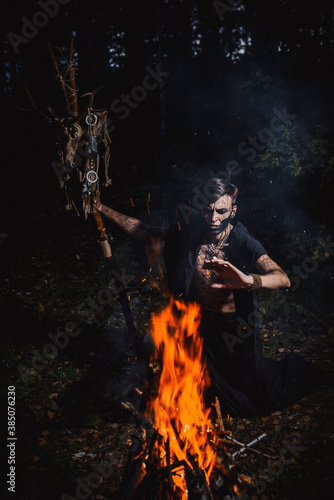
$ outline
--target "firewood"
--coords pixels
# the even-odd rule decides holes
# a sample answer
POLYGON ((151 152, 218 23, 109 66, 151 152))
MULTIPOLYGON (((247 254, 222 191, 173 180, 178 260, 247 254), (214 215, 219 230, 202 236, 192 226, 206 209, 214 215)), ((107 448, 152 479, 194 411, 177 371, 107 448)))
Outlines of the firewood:
POLYGON ((145 428, 148 433, 148 434, 151 438, 156 431, 151 423, 148 418, 147 418, 138 410, 135 407, 132 403, 128 402, 122 402, 121 404, 132 416, 136 422, 138 424, 145 428))
POLYGON ((223 418, 222 417, 220 405, 218 397, 216 397, 215 400, 215 404, 212 405, 215 407, 219 424, 220 428, 221 432, 222 431, 226 430, 224 428, 223 418))
POLYGON ((242 444, 235 440, 233 440, 234 443, 242 446, 241 449, 234 453, 233 453, 232 457, 234 460, 241 457, 241 456, 245 451, 249 450, 258 454, 260 454, 269 458, 274 458, 255 449, 251 447, 260 441, 267 436, 266 434, 262 434, 248 444, 242 444))
POLYGON ((173 482, 171 468, 170 455, 169 436, 166 441, 165 450, 166 448, 166 452, 167 470, 167 477, 169 486, 172 488, 174 484, 173 482))
POLYGON ((194 469, 190 470, 186 470, 185 476, 188 492, 188 500, 214 500, 214 498, 210 488, 206 480, 204 472, 200 469, 194 469))
POLYGON ((142 449, 138 456, 139 448, 130 448, 127 462, 120 489, 120 500, 127 500, 133 498, 137 498, 137 490, 148 474, 152 473, 152 467, 150 464, 152 457, 152 451, 155 443, 159 435, 148 419, 129 402, 123 403, 122 406, 130 412, 136 423, 140 425, 140 440, 142 447, 142 449))

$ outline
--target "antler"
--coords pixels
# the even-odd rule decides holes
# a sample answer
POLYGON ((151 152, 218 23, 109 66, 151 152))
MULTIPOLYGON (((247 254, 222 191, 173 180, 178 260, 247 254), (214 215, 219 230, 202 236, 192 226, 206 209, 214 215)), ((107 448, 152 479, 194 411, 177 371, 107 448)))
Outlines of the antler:
MULTIPOLYGON (((53 119, 48 116, 39 109, 30 93, 27 83, 24 80, 24 85, 26 92, 34 110, 45 120, 48 125, 52 125, 53 121, 53 119)), ((25 109, 18 107, 17 108, 23 111, 32 111, 29 109, 25 109)))
POLYGON ((70 74, 70 86, 72 90, 72 99, 71 106, 73 115, 76 117, 78 116, 78 110, 77 91, 75 81, 75 75, 73 63, 74 51, 74 41, 73 36, 71 40, 70 57, 70 62, 69 60, 70 66, 69 70, 70 74))
POLYGON ((93 106, 94 99, 96 94, 102 89, 102 86, 98 87, 98 88, 91 92, 86 93, 81 96, 81 98, 84 97, 89 97, 88 108, 92 108, 93 106))
POLYGON ((50 42, 47 40, 48 47, 50 52, 56 75, 57 80, 60 82, 62 89, 66 102, 67 107, 68 111, 70 108, 70 104, 68 99, 68 95, 66 90, 66 86, 63 78, 59 70, 59 67, 52 48, 50 42))
POLYGON ((70 53, 70 57, 68 62, 69 84, 65 82, 64 78, 61 73, 59 67, 58 63, 51 45, 49 41, 47 41, 48 46, 51 56, 57 79, 61 86, 62 91, 66 101, 66 108, 69 113, 75 118, 77 118, 79 113, 78 111, 78 107, 77 90, 75 81, 74 60, 74 40, 72 37, 71 42, 70 53))

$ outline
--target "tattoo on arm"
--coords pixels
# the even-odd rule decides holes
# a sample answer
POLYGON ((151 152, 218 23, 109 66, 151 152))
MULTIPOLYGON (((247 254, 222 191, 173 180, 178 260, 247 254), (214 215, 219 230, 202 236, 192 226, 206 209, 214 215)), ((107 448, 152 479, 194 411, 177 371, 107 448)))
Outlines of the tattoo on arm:
POLYGON ((260 273, 261 274, 267 274, 275 272, 279 272, 285 275, 286 274, 277 263, 274 262, 267 254, 263 255, 256 261, 255 266, 260 273))
POLYGON ((140 239, 145 239, 151 237, 159 237, 164 240, 168 228, 162 227, 156 227, 147 225, 143 223, 139 220, 130 216, 125 215, 114 210, 104 205, 101 205, 100 212, 115 224, 122 230, 134 237, 140 239))

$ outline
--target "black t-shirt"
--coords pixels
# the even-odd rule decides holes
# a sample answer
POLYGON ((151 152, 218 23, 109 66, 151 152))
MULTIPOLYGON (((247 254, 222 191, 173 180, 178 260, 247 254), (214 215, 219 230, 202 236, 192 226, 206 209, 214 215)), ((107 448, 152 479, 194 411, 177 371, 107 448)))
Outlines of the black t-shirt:
POLYGON ((229 243, 226 254, 227 259, 239 269, 247 273, 254 271, 254 266, 256 262, 262 255, 267 254, 266 250, 260 242, 251 235, 245 226, 242 223, 238 222, 237 223, 231 232, 227 243, 229 243))
MULTIPOLYGON (((207 235, 208 227, 201 217, 194 217, 190 223, 181 225, 177 223, 171 226, 167 234, 164 250, 164 258, 168 274, 169 286, 172 293, 175 297, 181 297, 188 300, 192 280, 195 269, 197 257, 201 246, 205 241, 207 235)), ((255 272, 254 263, 263 255, 268 253, 260 242, 253 237, 242 223, 237 222, 233 228, 227 241, 228 245, 226 252, 226 259, 239 269, 246 273, 255 272)))

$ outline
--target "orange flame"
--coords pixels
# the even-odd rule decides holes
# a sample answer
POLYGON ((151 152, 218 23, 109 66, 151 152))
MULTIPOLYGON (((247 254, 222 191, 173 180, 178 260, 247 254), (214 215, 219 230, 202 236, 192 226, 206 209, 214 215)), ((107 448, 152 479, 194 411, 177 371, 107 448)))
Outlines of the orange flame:
MULTIPOLYGON (((209 417, 210 409, 205 408, 203 396, 205 390, 210 384, 210 379, 203 358, 203 341, 198 332, 200 317, 200 307, 195 303, 186 305, 182 302, 172 299, 168 307, 152 317, 152 337, 162 364, 162 371, 160 380, 159 395, 155 400, 151 401, 149 411, 154 425, 163 437, 163 441, 156 452, 162 461, 161 465, 166 467, 166 442, 169 441, 170 455, 170 460, 172 464, 177 460, 186 462, 190 468, 199 467, 204 471, 208 482, 214 464, 216 453, 209 442, 209 432, 212 427, 209 417)), ((184 474, 177 473, 173 475, 174 484, 183 491, 182 500, 188 499, 184 474)))

